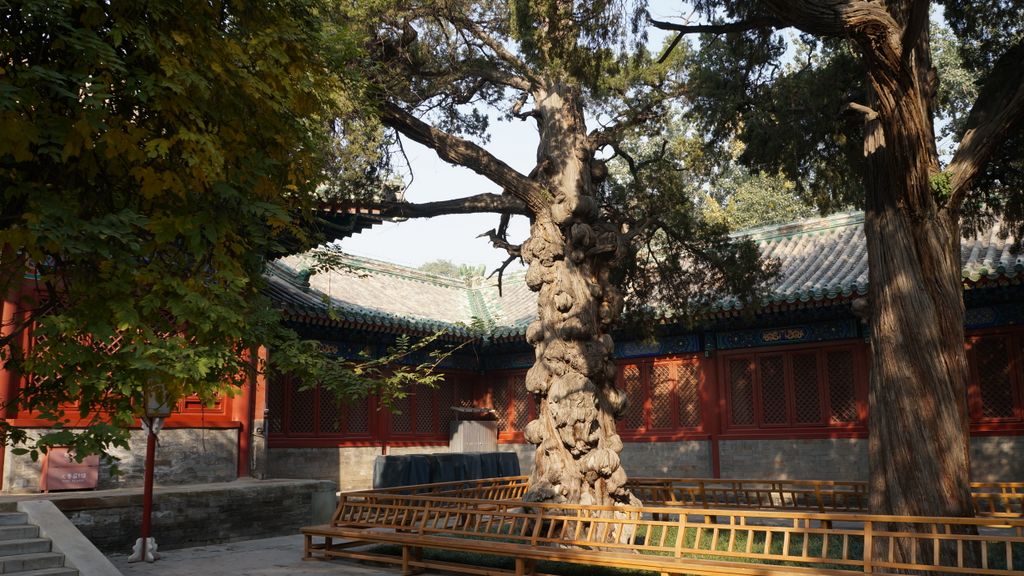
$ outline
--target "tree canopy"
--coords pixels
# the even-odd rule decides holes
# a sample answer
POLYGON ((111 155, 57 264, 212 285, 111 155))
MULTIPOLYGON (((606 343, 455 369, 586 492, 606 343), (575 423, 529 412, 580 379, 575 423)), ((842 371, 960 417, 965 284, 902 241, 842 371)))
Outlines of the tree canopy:
POLYGON ((684 313, 704 309, 713 298, 731 295, 752 303, 772 271, 760 264, 754 244, 730 239, 728 224, 705 221, 697 204, 703 183, 685 167, 688 128, 677 120, 690 104, 686 98, 691 51, 680 49, 660 63, 644 48, 642 4, 630 2, 574 2, 565 0, 467 1, 427 1, 382 3, 359 19, 368 37, 365 92, 374 117, 386 128, 376 149, 384 156, 400 157, 402 138, 427 146, 446 162, 471 169, 491 181, 499 190, 429 203, 402 202, 384 206, 387 214, 406 218, 477 212, 498 213, 497 226, 486 235, 513 260, 520 257, 527 264, 526 285, 538 293, 538 319, 527 328, 526 341, 535 348, 537 360, 526 376, 526 389, 539 397, 538 418, 525 426, 525 438, 537 447, 527 500, 623 505, 637 501, 625 487, 626 474, 618 462, 622 444, 613 421, 625 410, 625 394, 616 387, 611 330, 618 325, 628 292, 638 315, 666 309, 684 313), (482 146, 490 137, 491 119, 524 120, 537 128, 537 165, 528 173, 519 173, 482 146), (530 237, 518 245, 507 236, 509 219, 517 214, 530 218, 530 237))
MULTIPOLYGON (((148 387, 163 386, 173 400, 195 393, 205 400, 230 392, 254 370, 252 351, 258 346, 295 343, 295 335, 282 328, 261 291, 264 259, 316 243, 314 211, 319 188, 336 160, 337 144, 330 129, 350 104, 344 96, 356 82, 342 64, 352 60, 359 44, 338 22, 334 7, 318 0, 279 0, 267 3, 195 2, 190 3, 15 0, 0 3, 0 238, 5 295, 18 294, 25 277, 30 289, 21 298, 22 311, 3 327, 3 366, 29 376, 17 406, 54 420, 57 431, 34 446, 69 443, 84 454, 123 442, 148 387), (75 404, 91 427, 72 435, 66 406, 75 404), (29 328, 34 336, 30 348, 14 345, 29 328)), ((23 431, 5 430, 8 440, 23 440, 23 431)))

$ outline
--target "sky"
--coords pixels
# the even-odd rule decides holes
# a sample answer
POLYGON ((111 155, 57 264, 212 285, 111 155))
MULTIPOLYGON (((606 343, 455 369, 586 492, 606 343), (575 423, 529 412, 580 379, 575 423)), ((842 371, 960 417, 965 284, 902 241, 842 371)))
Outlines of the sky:
MULTIPOLYGON (((508 257, 504 251, 492 247, 486 237, 476 238, 480 234, 497 227, 499 216, 494 214, 444 216, 427 219, 414 219, 398 223, 386 222, 341 241, 340 248, 347 253, 414 267, 439 259, 447 260, 457 264, 486 265, 488 273, 499 266, 508 257)), ((406 192, 406 201, 418 203, 476 195, 482 193, 501 193, 497 185, 465 168, 451 166, 438 158, 434 151, 403 138, 403 146, 408 157, 413 177, 406 192)), ((483 147, 521 173, 527 174, 535 167, 538 138, 533 121, 498 121, 492 117, 491 141, 483 147)), ((676 0, 657 0, 650 3, 650 14, 657 19, 672 19, 678 21, 683 3, 676 0)), ((525 217, 515 216, 509 228, 509 240, 517 244, 528 237, 529 225, 525 217)), ((666 34, 650 29, 649 46, 659 46, 666 34)), ((511 270, 521 267, 517 260, 507 268, 511 270)))

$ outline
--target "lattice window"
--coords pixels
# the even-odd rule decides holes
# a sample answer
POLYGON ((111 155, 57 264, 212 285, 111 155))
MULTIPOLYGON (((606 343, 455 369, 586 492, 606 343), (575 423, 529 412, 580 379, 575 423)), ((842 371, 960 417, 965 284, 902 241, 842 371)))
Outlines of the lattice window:
POLYGON ((409 434, 413 432, 413 420, 411 395, 394 401, 391 417, 391 432, 398 434, 409 434))
POLYGON ((267 393, 267 407, 268 413, 265 425, 269 433, 279 433, 283 432, 284 413, 284 404, 285 390, 288 385, 283 379, 276 378, 268 382, 267 393))
POLYGON ((762 357, 759 361, 762 408, 762 421, 766 424, 786 424, 788 421, 786 403, 786 387, 784 367, 784 360, 782 356, 762 357))
POLYGON ((748 359, 731 359, 729 363, 729 367, 731 415, 733 424, 742 425, 754 424, 753 381, 751 366, 748 359))
POLYGON ((509 385, 511 388, 511 396, 513 400, 512 410, 514 414, 514 419, 512 423, 512 427, 514 431, 523 431, 530 420, 530 395, 526 388, 525 381, 525 373, 512 376, 509 380, 509 385))
POLYGON ((497 426, 499 431, 506 431, 509 427, 509 411, 511 398, 508 383, 506 379, 502 379, 493 386, 492 397, 493 408, 497 415, 497 426))
POLYGON ((673 394, 676 383, 669 365, 660 364, 651 367, 651 427, 656 429, 671 428, 673 424, 673 394))
POLYGON ((434 428, 433 391, 423 387, 417 389, 415 394, 412 398, 415 405, 415 432, 418 434, 429 434, 435 432, 434 428))
POLYGON ((341 403, 336 394, 329 390, 320 388, 319 390, 319 425, 318 432, 323 433, 339 433, 343 431, 341 403))
POLYGON ((292 390, 288 432, 304 434, 312 434, 314 431, 315 423, 314 416, 316 396, 316 390, 311 388, 302 390, 296 384, 292 390))
POLYGON ((859 419, 855 395, 855 389, 853 356, 850 351, 836 351, 827 353, 826 361, 830 412, 830 422, 835 423, 853 423, 859 419))
POLYGON ((698 374, 698 366, 694 364, 680 364, 678 368, 678 377, 677 390, 679 405, 679 426, 693 428, 700 426, 701 422, 701 404, 698 374))
POLYGON ((343 412, 347 430, 346 431, 353 434, 364 433, 368 433, 370 429, 370 399, 366 397, 356 401, 346 402, 343 412))
POLYGON ((818 423, 822 421, 821 397, 818 379, 818 362, 816 353, 794 354, 792 361, 794 402, 796 422, 802 424, 818 423))
POLYGON ((622 421, 623 426, 628 429, 635 429, 644 427, 644 409, 645 397, 640 367, 636 365, 628 365, 623 368, 623 391, 626 395, 628 404, 624 415, 622 421))
POLYGON ((981 400, 982 417, 988 419, 1014 417, 1014 395, 1011 372, 1011 358, 1008 338, 997 336, 978 339, 974 344, 975 356, 981 400))
POLYGON ((441 385, 438 391, 438 401, 439 431, 442 435, 447 435, 450 433, 451 423, 455 418, 455 412, 452 407, 457 406, 459 401, 458 394, 458 384, 455 382, 445 381, 441 385))

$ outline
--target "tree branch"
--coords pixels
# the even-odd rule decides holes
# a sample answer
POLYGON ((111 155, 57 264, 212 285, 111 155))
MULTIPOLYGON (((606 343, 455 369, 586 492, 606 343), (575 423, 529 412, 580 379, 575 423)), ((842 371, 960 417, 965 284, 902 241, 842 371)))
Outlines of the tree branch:
POLYGON ((974 180, 992 155, 1005 140, 1010 131, 1024 120, 1024 66, 1020 65, 1024 57, 1024 40, 1020 40, 999 59, 981 90, 968 118, 966 131, 946 171, 951 175, 951 195, 945 209, 958 210, 974 180))
POLYGON ((530 212, 526 205, 519 199, 511 195, 486 193, 467 197, 424 203, 417 203, 399 202, 386 204, 381 206, 382 214, 388 217, 401 218, 428 218, 445 215, 483 213, 516 214, 529 216, 530 212))
POLYGON ((547 193, 540 185, 521 174, 493 155, 474 143, 437 129, 424 122, 410 113, 393 104, 386 103, 381 112, 381 118, 384 124, 396 130, 407 137, 435 151, 439 157, 449 163, 468 168, 492 181, 502 187, 506 193, 513 195, 522 201, 534 214, 542 212, 546 207, 547 193))
POLYGON ((719 34, 735 32, 741 32, 755 29, 784 27, 784 22, 772 17, 762 17, 749 20, 718 24, 688 25, 655 20, 648 15, 648 20, 650 24, 659 29, 679 32, 657 61, 660 64, 666 61, 685 34, 702 33, 719 34))
POLYGON ((778 18, 765 16, 742 21, 719 24, 701 24, 695 25, 679 24, 648 18, 650 24, 659 29, 677 32, 682 35, 697 33, 722 34, 723 33, 740 32, 764 28, 781 28, 788 25, 778 18))
POLYGON ((909 63, 911 54, 918 44, 922 34, 927 28, 929 20, 929 14, 930 0, 914 0, 909 13, 907 23, 901 40, 902 46, 901 58, 905 63, 909 63))
POLYGON ((507 49, 498 41, 480 27, 477 23, 468 18, 453 18, 453 23, 460 23, 470 30, 473 36, 487 47, 501 60, 507 64, 517 72, 519 76, 508 75, 511 78, 515 78, 522 85, 512 86, 524 90, 529 90, 532 85, 539 85, 540 81, 527 64, 507 49))

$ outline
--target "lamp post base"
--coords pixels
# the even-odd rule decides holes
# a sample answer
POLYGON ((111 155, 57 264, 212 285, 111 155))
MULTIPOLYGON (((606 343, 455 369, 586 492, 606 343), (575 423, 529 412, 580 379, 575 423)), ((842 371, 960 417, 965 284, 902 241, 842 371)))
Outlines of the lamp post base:
POLYGON ((145 538, 145 546, 142 538, 138 538, 133 548, 133 552, 126 561, 128 562, 136 562, 143 561, 151 563, 161 558, 157 551, 157 545, 152 537, 145 538))

